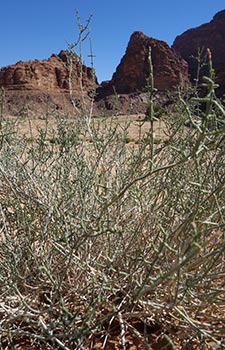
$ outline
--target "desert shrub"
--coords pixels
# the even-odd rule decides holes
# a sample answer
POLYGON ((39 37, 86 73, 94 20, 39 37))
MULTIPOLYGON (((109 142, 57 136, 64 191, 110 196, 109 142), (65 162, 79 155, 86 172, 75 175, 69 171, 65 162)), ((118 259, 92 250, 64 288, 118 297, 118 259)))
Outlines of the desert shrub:
POLYGON ((175 348, 192 349, 224 349, 224 314, 224 276, 225 258, 224 221, 224 149, 224 108, 215 95, 213 78, 205 78, 206 97, 196 96, 186 102, 181 93, 175 108, 176 112, 162 116, 165 123, 164 137, 160 143, 154 143, 154 121, 150 120, 149 141, 127 146, 127 128, 103 118, 99 120, 73 119, 66 115, 55 117, 56 131, 50 127, 47 118, 44 129, 39 128, 38 137, 21 137, 15 124, 3 124, 1 131, 0 188, 0 278, 1 348, 76 349, 107 348, 109 341, 116 338, 125 350, 128 332, 136 336, 141 347, 149 348, 161 344, 167 349, 175 348), (201 116, 201 123, 195 123, 196 105, 204 101, 207 107, 201 116), (142 321, 143 331, 134 326, 142 321), (190 123, 190 129, 184 125, 187 119, 190 123), (148 333, 147 327, 155 329, 148 333))

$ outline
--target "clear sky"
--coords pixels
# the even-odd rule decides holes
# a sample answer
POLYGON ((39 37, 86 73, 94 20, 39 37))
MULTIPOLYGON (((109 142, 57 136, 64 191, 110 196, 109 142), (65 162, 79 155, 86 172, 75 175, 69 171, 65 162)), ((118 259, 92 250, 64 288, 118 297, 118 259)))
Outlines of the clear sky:
MULTIPOLYGON (((76 41, 78 34, 76 22, 75 10, 78 9, 81 19, 81 23, 85 24, 87 18, 93 14, 90 26, 90 36, 95 57, 94 65, 99 82, 110 79, 125 52, 132 31, 140 31, 149 36, 166 42, 171 46, 176 36, 189 29, 210 21, 216 12, 225 9, 225 0, 141 0, 137 1, 133 0, 36 0, 2 0, 0 6, 0 41, 1 45, 0 56, 0 67, 15 63, 20 60, 39 59, 44 59, 61 50, 67 48, 66 41, 71 43, 76 41)), ((90 65, 89 48, 91 43, 87 39, 83 48, 83 60, 86 65, 90 65)))

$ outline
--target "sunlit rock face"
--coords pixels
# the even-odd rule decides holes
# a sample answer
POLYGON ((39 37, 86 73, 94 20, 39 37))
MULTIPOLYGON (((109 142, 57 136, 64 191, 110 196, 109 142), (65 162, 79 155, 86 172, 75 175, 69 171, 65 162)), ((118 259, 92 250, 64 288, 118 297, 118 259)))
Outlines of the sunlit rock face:
MULTIPOLYGON (((36 90, 38 89, 47 91, 60 90, 69 90, 69 55, 66 51, 62 51, 57 55, 53 54, 49 59, 43 60, 32 60, 24 62, 20 61, 13 65, 5 67, 0 70, 0 86, 14 90, 36 90)), ((80 91, 80 76, 81 78, 83 88, 88 90, 93 84, 93 77, 94 71, 90 68, 79 64, 78 56, 74 55, 72 63, 72 73, 71 80, 72 88, 76 91, 80 91)))
POLYGON ((100 96, 104 96, 112 94, 114 92, 126 94, 136 92, 141 92, 145 89, 149 75, 149 63, 148 59, 149 55, 149 48, 151 48, 151 53, 154 72, 154 83, 156 88, 160 91, 175 90, 178 85, 184 85, 189 82, 188 73, 188 65, 180 56, 164 42, 149 37, 140 32, 134 32, 131 36, 124 56, 122 57, 121 61, 113 75, 111 80, 107 82, 103 82, 103 86, 98 89, 100 96))
POLYGON ((88 105, 90 101, 89 94, 97 85, 94 70, 79 63, 79 58, 75 55, 71 56, 67 51, 61 51, 58 55, 54 54, 49 58, 45 60, 32 60, 24 62, 22 61, 16 63, 16 64, 4 67, 0 71, 0 87, 5 89, 6 93, 5 104, 5 113, 16 115, 23 113, 23 109, 28 109, 31 114, 38 115, 43 114, 48 110, 60 112, 65 111, 73 112, 74 110, 71 100, 71 94, 74 98, 74 102, 79 109, 82 100, 85 99, 88 105), (70 67, 72 72, 69 77, 70 67))

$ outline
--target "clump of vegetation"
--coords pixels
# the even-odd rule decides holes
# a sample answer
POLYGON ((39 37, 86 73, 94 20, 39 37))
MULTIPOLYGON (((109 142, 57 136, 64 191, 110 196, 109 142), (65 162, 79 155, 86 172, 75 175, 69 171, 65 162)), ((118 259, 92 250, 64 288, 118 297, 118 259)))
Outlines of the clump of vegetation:
POLYGON ((224 169, 225 149, 225 109, 216 96, 210 57, 209 58, 210 76, 204 78, 205 97, 196 96, 187 102, 180 93, 175 112, 162 116, 165 126, 164 131, 166 139, 158 144, 154 142, 153 106, 151 104, 148 142, 127 145, 127 128, 103 118, 95 121, 88 118, 71 119, 67 115, 55 116, 56 130, 50 128, 47 117, 45 127, 39 129, 38 137, 22 137, 14 123, 4 123, 0 131, 1 144, 0 179, 0 301, 1 326, 0 331, 1 349, 109 349, 113 348, 158 349, 224 349, 224 321, 225 221, 224 217, 225 179, 224 169), (196 105, 204 101, 206 108, 201 117, 201 123, 195 124, 196 105), (187 128, 183 123, 187 120, 196 127, 187 128))

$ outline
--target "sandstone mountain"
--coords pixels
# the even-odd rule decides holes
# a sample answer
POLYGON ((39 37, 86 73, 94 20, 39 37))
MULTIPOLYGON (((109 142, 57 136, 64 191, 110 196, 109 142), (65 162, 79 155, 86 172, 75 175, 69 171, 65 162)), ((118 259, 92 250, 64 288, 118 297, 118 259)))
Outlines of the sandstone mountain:
POLYGON ((155 87, 161 92, 169 91, 176 89, 178 85, 184 85, 189 82, 188 75, 188 64, 173 50, 164 42, 149 37, 140 32, 134 32, 131 36, 125 54, 112 77, 112 79, 108 82, 104 82, 101 87, 99 87, 97 91, 100 97, 113 94, 115 90, 118 94, 126 94, 138 92, 142 92, 147 84, 147 80, 149 77, 149 61, 148 63, 149 48, 151 48, 152 62, 153 62, 155 87))
POLYGON ((65 109, 71 111, 73 107, 69 97, 73 96, 73 102, 79 107, 82 93, 87 102, 89 98, 88 94, 97 86, 93 69, 80 64, 78 56, 74 55, 72 56, 66 51, 62 51, 57 55, 53 54, 49 59, 43 60, 38 60, 23 62, 21 61, 13 65, 5 67, 0 70, 0 86, 6 90, 6 102, 5 109, 10 114, 19 114, 26 107, 32 112, 34 111, 38 114, 42 114, 46 109, 47 104, 51 111, 55 109, 59 111, 65 109), (69 79, 69 74, 70 66, 72 73, 69 79), (83 90, 81 93, 81 85, 83 90))
POLYGON ((2 68, 0 71, 0 85, 9 89, 22 90, 38 89, 47 91, 60 90, 69 91, 69 60, 72 59, 72 69, 73 73, 71 79, 72 88, 75 92, 80 90, 80 76, 82 79, 82 85, 85 90, 91 89, 93 86, 93 78, 95 81, 94 73, 91 68, 79 64, 79 57, 74 54, 72 56, 66 51, 61 51, 59 55, 53 54, 49 59, 40 61, 41 60, 37 60, 24 62, 20 61, 14 65, 2 68))
POLYGON ((195 79, 197 66, 193 56, 197 55, 198 48, 203 48, 203 54, 208 47, 212 50, 213 64, 216 71, 217 81, 221 86, 217 91, 219 96, 225 93, 225 10, 217 13, 210 22, 193 29, 188 30, 176 38, 171 49, 165 42, 154 39, 145 35, 141 32, 136 31, 131 36, 125 53, 116 69, 111 80, 98 85, 94 70, 83 65, 79 61, 79 57, 74 54, 73 58, 67 51, 61 51, 58 55, 54 54, 48 59, 20 62, 0 69, 0 88, 2 87, 6 90, 5 107, 5 114, 18 115, 24 114, 24 108, 31 114, 38 116, 46 113, 46 109, 50 112, 61 112, 78 114, 84 101, 87 106, 89 106, 93 92, 96 88, 94 114, 102 113, 102 109, 109 113, 145 113, 147 105, 147 96, 145 89, 149 75, 149 48, 151 48, 155 86, 158 91, 155 95, 155 101, 160 104, 168 102, 167 92, 176 90, 178 86, 185 86, 195 79))
MULTIPOLYGON (((211 49, 213 61, 213 65, 216 70, 221 70, 221 68, 225 63, 225 10, 224 10, 217 13, 210 22, 202 25, 196 28, 190 29, 186 31, 182 34, 176 37, 172 46, 172 48, 178 52, 189 64, 189 72, 193 81, 196 77, 197 67, 197 63, 194 57, 196 57, 198 52, 198 48, 203 50, 203 57, 207 48, 211 49)), ((225 85, 225 81, 222 81, 222 84, 225 85)))

